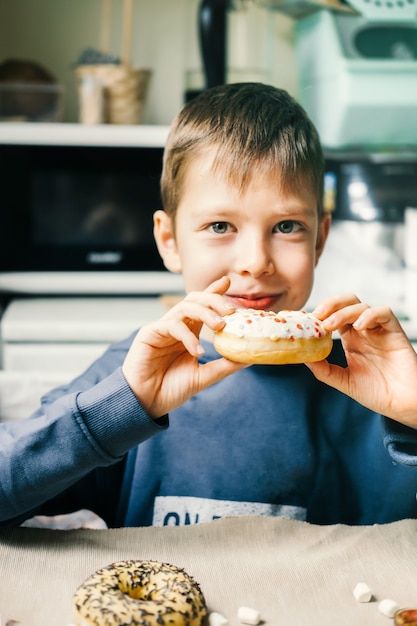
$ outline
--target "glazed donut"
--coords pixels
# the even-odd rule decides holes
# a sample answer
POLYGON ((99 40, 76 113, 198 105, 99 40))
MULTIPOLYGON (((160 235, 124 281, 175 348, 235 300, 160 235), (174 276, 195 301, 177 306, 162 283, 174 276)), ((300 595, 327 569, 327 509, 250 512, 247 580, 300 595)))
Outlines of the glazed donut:
POLYGON ((183 570, 170 564, 151 561, 128 560, 114 563, 97 571, 82 584, 76 591, 73 599, 75 626, 164 626, 200 626, 206 623, 208 613, 204 597, 197 582, 183 570))
POLYGON ((222 330, 215 333, 214 346, 218 353, 230 360, 250 364, 288 364, 312 362, 325 359, 329 354, 332 348, 332 338, 331 333, 325 331, 320 321, 311 314, 304 311, 292 311, 286 310, 278 312, 250 309, 238 309, 224 318, 226 325, 222 330))

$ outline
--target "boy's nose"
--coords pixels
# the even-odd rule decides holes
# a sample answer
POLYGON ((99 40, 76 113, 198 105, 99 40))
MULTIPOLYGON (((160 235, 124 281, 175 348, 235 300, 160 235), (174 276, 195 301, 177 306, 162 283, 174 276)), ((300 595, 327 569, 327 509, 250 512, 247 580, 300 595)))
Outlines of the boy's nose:
POLYGON ((254 236, 249 236, 241 240, 236 262, 238 273, 247 273, 255 277, 265 274, 269 274, 273 272, 274 266, 269 247, 265 243, 262 238, 254 236))

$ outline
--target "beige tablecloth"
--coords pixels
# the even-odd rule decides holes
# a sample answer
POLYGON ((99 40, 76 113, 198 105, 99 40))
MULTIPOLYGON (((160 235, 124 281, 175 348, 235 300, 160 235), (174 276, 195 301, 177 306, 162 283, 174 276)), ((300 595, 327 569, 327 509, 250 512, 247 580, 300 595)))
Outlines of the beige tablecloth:
POLYGON ((238 626, 237 609, 244 605, 260 609, 265 626, 388 626, 392 622, 378 611, 378 602, 390 597, 401 606, 417 606, 417 520, 406 520, 390 524, 365 527, 330 526, 320 527, 301 522, 278 518, 243 517, 218 520, 210 523, 186 527, 107 530, 58 530, 22 528, 0 532, 0 612, 2 626, 15 619, 22 626, 68 626, 72 620, 72 595, 77 586, 95 570, 116 560, 131 558, 162 560, 183 567, 199 581, 211 611, 217 611, 228 618, 231 626, 238 626), (358 581, 366 582, 373 590, 374 598, 370 603, 360 604, 354 599, 352 591, 358 581))

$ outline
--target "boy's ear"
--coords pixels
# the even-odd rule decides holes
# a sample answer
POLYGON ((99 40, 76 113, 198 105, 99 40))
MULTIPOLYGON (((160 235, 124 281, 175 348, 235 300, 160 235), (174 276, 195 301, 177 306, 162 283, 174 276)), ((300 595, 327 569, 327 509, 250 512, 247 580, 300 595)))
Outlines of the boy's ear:
POLYGON ((320 218, 317 237, 316 246, 316 254, 315 265, 317 265, 325 246, 326 241, 328 236, 331 224, 331 213, 324 213, 320 218))
POLYGON ((168 216, 166 212, 162 210, 157 210, 154 214, 154 236, 158 249, 160 255, 166 268, 170 271, 176 273, 181 273, 181 262, 176 243, 172 219, 168 216))

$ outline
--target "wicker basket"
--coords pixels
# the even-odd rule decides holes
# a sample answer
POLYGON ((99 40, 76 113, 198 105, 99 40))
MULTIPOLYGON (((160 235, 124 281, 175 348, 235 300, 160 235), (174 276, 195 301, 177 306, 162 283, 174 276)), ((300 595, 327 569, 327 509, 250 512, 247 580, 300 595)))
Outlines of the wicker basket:
POLYGON ((138 69, 125 65, 101 64, 103 65, 81 65, 75 71, 80 82, 87 77, 92 77, 100 82, 103 89, 104 103, 103 122, 113 124, 137 124, 141 123, 144 102, 147 94, 151 71, 147 69, 138 69))

